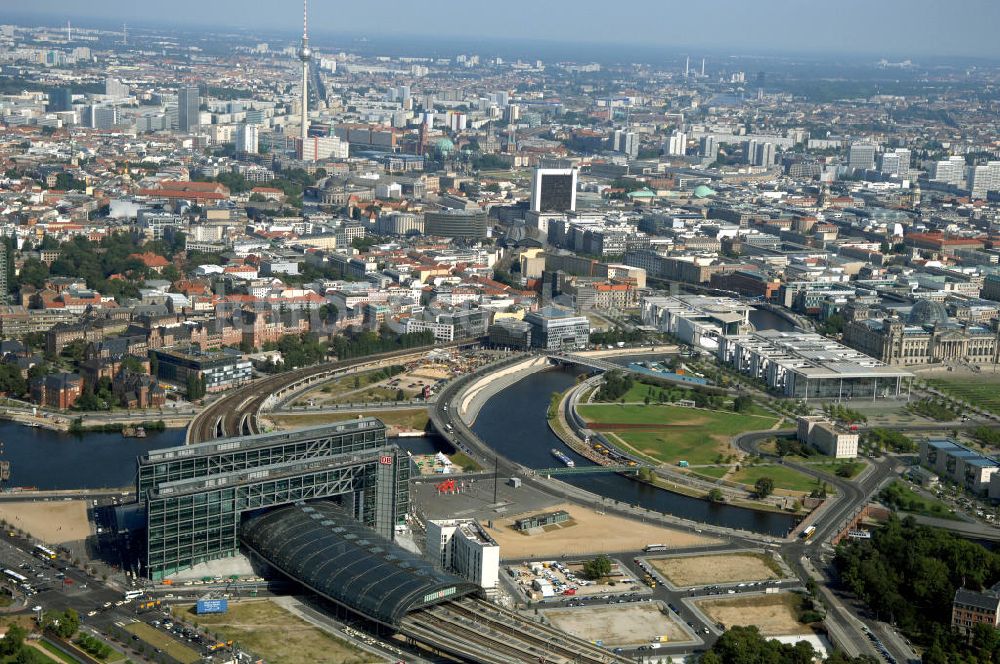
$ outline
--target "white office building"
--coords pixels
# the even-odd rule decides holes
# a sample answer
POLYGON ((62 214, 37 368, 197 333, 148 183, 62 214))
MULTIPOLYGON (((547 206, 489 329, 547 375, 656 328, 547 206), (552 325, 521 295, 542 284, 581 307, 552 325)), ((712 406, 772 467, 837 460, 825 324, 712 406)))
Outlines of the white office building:
POLYGON ((876 150, 876 146, 871 143, 852 143, 849 149, 849 155, 848 164, 850 168, 857 170, 874 170, 875 166, 876 150))
POLYGON ((945 160, 935 162, 932 167, 931 178, 932 180, 958 186, 962 185, 966 168, 966 163, 964 157, 960 156, 953 156, 945 160))
POLYGON ((299 157, 304 161, 317 161, 329 159, 347 159, 349 155, 349 143, 335 136, 327 136, 323 137, 313 136, 299 141, 299 157))
POLYGON ((624 129, 619 129, 614 132, 613 137, 613 150, 617 152, 622 153, 632 158, 637 158, 639 150, 639 142, 635 133, 624 129))
POLYGON ((969 169, 969 187, 972 197, 978 199, 985 200, 989 192, 1000 192, 1000 161, 989 161, 987 164, 974 166, 969 169))
POLYGON ((688 138, 687 134, 676 130, 667 141, 666 150, 667 154, 671 156, 684 156, 686 153, 688 138))
POLYGON ((746 155, 748 163, 753 166, 761 166, 769 168, 776 163, 777 154, 775 144, 767 142, 762 142, 755 140, 750 140, 746 146, 746 155))
POLYGON ((688 344, 717 352, 719 347, 719 340, 721 336, 745 334, 753 329, 749 321, 750 307, 733 298, 692 295, 675 296, 644 296, 640 302, 643 324, 654 327, 659 331, 673 336, 688 344))
POLYGON ((137 216, 137 225, 147 239, 160 239, 164 237, 164 233, 167 228, 171 228, 178 229, 184 227, 184 218, 180 215, 174 214, 160 210, 143 209, 138 211, 137 216))
POLYGON ((498 582, 500 559, 500 548, 496 541, 473 519, 449 519, 447 520, 428 520, 426 524, 427 538, 427 555, 444 569, 452 572, 488 590, 496 588, 498 582))
POLYGON ((797 421, 797 439, 801 442, 805 443, 827 456, 842 459, 854 458, 858 455, 859 437, 858 431, 846 431, 837 427, 834 423, 821 416, 800 416, 797 421))
POLYGON ((235 147, 237 152, 249 154, 257 154, 259 150, 259 127, 254 124, 240 124, 237 130, 235 140, 235 147))
POLYGON ((881 161, 880 172, 885 175, 902 179, 909 179, 910 173, 911 151, 908 149, 900 148, 890 152, 884 153, 881 157, 881 161))

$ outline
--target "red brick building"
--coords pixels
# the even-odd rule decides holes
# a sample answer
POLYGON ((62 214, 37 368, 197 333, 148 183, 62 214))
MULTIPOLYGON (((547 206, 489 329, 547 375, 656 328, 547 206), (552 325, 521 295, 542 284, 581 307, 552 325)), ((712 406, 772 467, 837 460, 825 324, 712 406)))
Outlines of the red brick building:
POLYGON ((986 624, 996 628, 1000 625, 1000 583, 989 589, 981 591, 974 591, 963 588, 957 589, 953 602, 952 627, 962 633, 967 634, 972 632, 976 624, 986 624))
POLYGON ((36 378, 31 381, 30 388, 32 400, 40 405, 64 410, 72 407, 83 392, 83 380, 80 375, 73 373, 55 373, 36 378))

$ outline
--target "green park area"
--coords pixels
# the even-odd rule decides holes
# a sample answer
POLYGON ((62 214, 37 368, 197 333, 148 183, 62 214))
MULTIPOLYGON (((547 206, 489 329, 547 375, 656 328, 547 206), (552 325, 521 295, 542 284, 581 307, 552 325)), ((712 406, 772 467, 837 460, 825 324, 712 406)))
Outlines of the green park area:
POLYGON ((694 470, 695 474, 713 479, 721 479, 732 471, 732 466, 725 465, 727 466, 719 466, 699 467, 694 470))
MULTIPOLYGON (((756 465, 742 467, 725 479, 752 487, 753 487, 760 478, 770 478, 775 483, 773 488, 796 492, 809 493, 820 488, 819 484, 816 479, 787 466, 779 465, 756 465)), ((827 491, 831 491, 831 487, 827 486, 827 491)))
POLYGON ((215 635, 221 640, 232 640, 272 664, 297 664, 303 662, 336 662, 340 664, 360 664, 377 660, 351 644, 335 637, 309 624, 271 601, 262 600, 248 602, 230 603, 228 613, 195 616, 193 607, 177 607, 173 611, 188 620, 197 621, 199 627, 215 635))
POLYGON ((610 434, 638 453, 662 463, 675 464, 683 460, 692 465, 714 464, 718 458, 732 453, 729 443, 732 437, 743 432, 771 429, 776 423, 777 417, 666 405, 618 404, 578 405, 578 412, 593 429, 610 434))
POLYGON ((846 479, 854 479, 869 466, 864 459, 850 459, 815 461, 811 459, 804 462, 812 468, 824 473, 837 476, 846 479))
POLYGON ((934 377, 926 380, 927 384, 941 392, 995 413, 1000 413, 1000 374, 979 373, 975 375, 934 377))

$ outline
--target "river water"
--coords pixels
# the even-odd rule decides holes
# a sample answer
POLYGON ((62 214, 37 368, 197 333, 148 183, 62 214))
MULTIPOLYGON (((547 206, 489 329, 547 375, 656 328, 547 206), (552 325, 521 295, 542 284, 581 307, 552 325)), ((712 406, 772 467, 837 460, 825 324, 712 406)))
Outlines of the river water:
POLYGON ((749 318, 751 323, 755 326, 757 330, 763 330, 770 329, 782 331, 795 331, 795 326, 785 319, 769 311, 761 309, 753 309, 750 313, 749 318))
MULTIPOLYGON (((473 427, 479 437, 505 457, 532 468, 549 468, 559 466, 560 462, 550 452, 557 448, 573 459, 578 467, 594 464, 566 447, 547 425, 546 414, 552 393, 567 390, 576 380, 576 373, 568 370, 549 370, 530 375, 488 400, 481 410, 473 427)), ((791 515, 756 511, 707 501, 657 489, 616 474, 605 473, 590 475, 565 475, 559 479, 594 493, 613 499, 696 521, 780 536, 784 536, 798 521, 791 515)))
POLYGON ((0 421, 0 459, 11 462, 11 477, 6 487, 32 487, 43 490, 58 489, 79 489, 127 487, 135 483, 136 457, 149 450, 183 444, 185 429, 170 429, 160 432, 149 432, 146 438, 126 438, 117 433, 89 433, 79 436, 42 428, 31 428, 8 421, 0 421))
MULTIPOLYGON (((576 381, 577 372, 565 370, 550 370, 531 375, 491 398, 481 410, 473 427, 480 438, 506 457, 531 468, 547 468, 561 465, 550 452, 557 448, 574 460, 578 467, 594 464, 569 449, 547 426, 546 413, 552 393, 565 391, 576 381)), ((599 495, 673 515, 701 522, 783 536, 798 522, 792 515, 758 511, 711 502, 657 489, 615 474, 560 476, 562 480, 599 495)), ((768 311, 752 310, 750 319, 757 329, 793 330, 794 326, 784 319, 768 311)), ((624 365, 635 358, 621 357, 611 360, 624 365)), ((659 356, 642 356, 643 360, 661 360, 659 356)))

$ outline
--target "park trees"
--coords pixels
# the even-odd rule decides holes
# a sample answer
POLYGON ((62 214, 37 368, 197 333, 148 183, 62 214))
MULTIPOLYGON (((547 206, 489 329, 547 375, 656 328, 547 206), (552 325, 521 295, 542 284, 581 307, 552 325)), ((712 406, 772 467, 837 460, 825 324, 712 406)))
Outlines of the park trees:
POLYGON ((772 494, 774 490, 774 480, 769 477, 761 477, 754 483, 755 492, 758 498, 762 499, 772 494))
POLYGON ((612 572, 612 563, 609 557, 602 554, 584 563, 583 568, 584 575, 589 579, 598 579, 606 577, 612 572))

